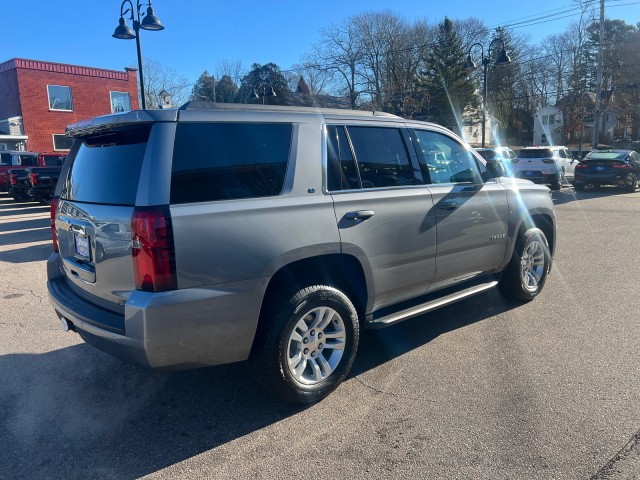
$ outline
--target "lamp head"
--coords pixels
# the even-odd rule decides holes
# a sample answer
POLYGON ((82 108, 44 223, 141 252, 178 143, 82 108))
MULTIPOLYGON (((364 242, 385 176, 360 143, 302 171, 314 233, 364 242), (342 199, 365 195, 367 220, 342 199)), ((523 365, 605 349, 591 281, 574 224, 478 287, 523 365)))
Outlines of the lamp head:
POLYGON ((473 61, 470 55, 468 55, 464 65, 463 68, 464 71, 469 74, 473 72, 477 67, 476 63, 473 61))
POLYGON ((136 36, 132 29, 127 26, 124 18, 121 16, 119 20, 119 24, 116 28, 112 36, 113 37, 119 39, 132 39, 136 38, 136 36))
POLYGON ((149 3, 146 14, 141 22, 140 28, 142 28, 146 30, 150 30, 155 31, 162 30, 165 28, 160 21, 155 15, 153 9, 149 3))
POLYGON ((499 56, 496 60, 495 64, 497 65, 501 65, 508 64, 512 62, 510 58, 507 54, 505 48, 503 48, 499 56))

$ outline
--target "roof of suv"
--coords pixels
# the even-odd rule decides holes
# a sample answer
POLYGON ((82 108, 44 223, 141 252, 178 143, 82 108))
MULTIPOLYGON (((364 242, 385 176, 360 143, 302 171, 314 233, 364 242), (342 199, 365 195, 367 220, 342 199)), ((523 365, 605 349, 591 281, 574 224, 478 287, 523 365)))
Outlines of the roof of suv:
POLYGON ((89 134, 119 125, 159 121, 171 122, 179 120, 181 112, 195 112, 205 114, 209 112, 242 112, 251 113, 264 112, 300 114, 331 115, 358 117, 375 117, 380 119, 397 120, 404 120, 403 118, 389 113, 378 111, 369 111, 338 109, 328 109, 316 107, 301 107, 269 105, 217 103, 200 101, 191 101, 176 109, 148 110, 136 110, 91 118, 69 125, 66 130, 68 135, 73 137, 89 134))

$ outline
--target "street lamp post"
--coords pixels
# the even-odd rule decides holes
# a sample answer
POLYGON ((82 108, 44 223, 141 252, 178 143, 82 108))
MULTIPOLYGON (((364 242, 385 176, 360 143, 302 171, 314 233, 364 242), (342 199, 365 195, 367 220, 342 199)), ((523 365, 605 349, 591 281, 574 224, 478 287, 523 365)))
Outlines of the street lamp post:
POLYGON ((495 65, 502 65, 511 63, 511 60, 506 52, 504 40, 498 38, 494 38, 489 45, 487 58, 484 55, 484 46, 480 43, 475 43, 469 47, 468 55, 463 68, 468 74, 475 70, 478 67, 471 57, 471 50, 478 45, 481 49, 481 62, 483 66, 483 88, 482 111, 482 149, 485 145, 486 107, 487 105, 487 77, 488 67, 490 63, 491 55, 491 49, 494 43, 497 42, 501 43, 502 48, 500 54, 496 60, 495 65))
POLYGON ((263 91, 261 95, 259 94, 258 93, 256 89, 254 89, 252 96, 252 98, 258 99, 258 98, 262 97, 262 104, 265 105, 265 98, 266 96, 275 97, 277 96, 275 91, 273 87, 269 87, 270 91, 271 92, 267 93, 267 88, 264 84, 263 87, 263 91))
POLYGON ((136 8, 131 0, 123 0, 121 4, 119 24, 116 28, 112 36, 118 39, 135 39, 136 41, 140 88, 142 104, 142 109, 146 108, 143 71, 140 42, 140 29, 156 31, 165 29, 160 21, 155 15, 150 0, 147 5, 146 14, 142 12, 142 6, 140 0, 136 0, 136 8), (130 12, 130 19, 132 22, 133 30, 126 25, 125 16, 130 12), (143 17, 141 22, 140 17, 143 17))

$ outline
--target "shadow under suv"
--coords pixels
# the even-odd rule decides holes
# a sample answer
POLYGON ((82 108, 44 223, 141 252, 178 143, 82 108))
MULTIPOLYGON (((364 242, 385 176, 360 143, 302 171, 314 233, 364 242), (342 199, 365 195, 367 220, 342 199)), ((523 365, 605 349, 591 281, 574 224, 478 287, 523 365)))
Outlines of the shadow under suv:
POLYGON ((499 285, 508 296, 527 302, 540 294, 550 269, 556 238, 554 209, 547 187, 504 176, 499 163, 488 164, 448 129, 383 113, 266 106, 205 104, 192 102, 177 110, 137 111, 100 117, 68 127, 74 143, 59 181, 51 211, 54 252, 48 260, 48 290, 63 327, 78 332, 84 340, 127 361, 162 370, 182 369, 248 360, 261 385, 287 403, 310 403, 325 397, 347 376, 357 350, 361 328, 382 328, 499 285))

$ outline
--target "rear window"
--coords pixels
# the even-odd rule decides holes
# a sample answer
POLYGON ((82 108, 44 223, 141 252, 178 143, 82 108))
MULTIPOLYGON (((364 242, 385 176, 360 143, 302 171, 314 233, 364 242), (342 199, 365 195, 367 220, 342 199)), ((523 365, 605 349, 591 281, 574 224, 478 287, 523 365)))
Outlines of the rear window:
POLYGON ((61 193, 61 197, 71 201, 117 205, 135 205, 140 173, 150 131, 152 125, 146 124, 109 130, 98 135, 76 139, 75 142, 80 142, 79 146, 75 145, 69 157, 71 166, 61 193))
POLYGON ((66 157, 56 156, 45 156, 43 157, 44 165, 47 166, 59 166, 63 165, 65 158, 66 157))
POLYGON ((292 124, 226 123, 179 123, 176 132, 172 167, 171 196, 172 204, 273 196, 280 194, 283 188, 289 156, 292 131, 292 124))
POLYGON ((553 153, 551 149, 547 148, 543 148, 539 149, 524 149, 519 151, 518 158, 544 158, 553 157, 553 153))
POLYGON ((25 166, 37 166, 38 164, 37 160, 37 156, 33 155, 19 155, 19 159, 20 165, 25 166))
POLYGON ((616 160, 623 161, 627 159, 628 153, 616 152, 592 152, 585 157, 583 161, 596 160, 616 160))

